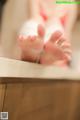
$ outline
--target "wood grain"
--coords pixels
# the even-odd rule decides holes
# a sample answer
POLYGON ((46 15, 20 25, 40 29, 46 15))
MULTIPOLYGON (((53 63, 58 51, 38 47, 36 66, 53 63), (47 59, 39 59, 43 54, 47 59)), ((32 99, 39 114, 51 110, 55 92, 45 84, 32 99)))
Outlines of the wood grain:
POLYGON ((4 109, 2 110, 10 112, 9 113, 9 119, 14 120, 79 120, 80 118, 79 112, 80 104, 79 100, 80 98, 80 83, 70 82, 65 82, 62 81, 58 82, 36 82, 32 83, 30 82, 23 84, 25 83, 20 84, 22 83, 11 84, 7 84, 7 88, 4 105, 4 109))
POLYGON ((2 113, 4 99, 5 93, 5 85, 1 84, 0 85, 0 110, 2 113))

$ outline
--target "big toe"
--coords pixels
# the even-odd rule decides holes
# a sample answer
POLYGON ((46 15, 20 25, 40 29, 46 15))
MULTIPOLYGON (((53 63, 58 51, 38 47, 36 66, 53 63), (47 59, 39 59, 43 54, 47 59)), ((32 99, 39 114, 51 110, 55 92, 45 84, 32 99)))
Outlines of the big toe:
POLYGON ((44 37, 45 31, 45 29, 43 25, 39 24, 38 27, 38 33, 40 37, 44 37))
POLYGON ((50 38, 50 41, 54 43, 64 34, 60 31, 57 31, 53 33, 52 34, 50 38))

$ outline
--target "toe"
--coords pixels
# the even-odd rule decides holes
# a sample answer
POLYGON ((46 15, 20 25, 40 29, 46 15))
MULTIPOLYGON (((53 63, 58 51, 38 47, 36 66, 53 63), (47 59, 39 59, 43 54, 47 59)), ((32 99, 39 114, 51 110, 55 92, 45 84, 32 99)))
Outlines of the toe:
POLYGON ((40 24, 38 26, 38 33, 40 37, 44 37, 45 31, 44 27, 40 24))
POLYGON ((50 40, 50 41, 54 43, 62 36, 62 32, 58 31, 57 31, 51 35, 50 40))

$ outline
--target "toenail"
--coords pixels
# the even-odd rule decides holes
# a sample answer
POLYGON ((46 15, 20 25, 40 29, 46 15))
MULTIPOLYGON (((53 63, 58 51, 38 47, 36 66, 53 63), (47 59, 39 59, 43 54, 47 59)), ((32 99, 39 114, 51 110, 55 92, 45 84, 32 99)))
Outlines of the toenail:
POLYGON ((31 41, 34 41, 36 38, 36 36, 32 36, 30 37, 31 41))
POLYGON ((56 30, 55 35, 59 36, 63 34, 62 33, 61 31, 57 31, 56 30))
POLYGON ((20 41, 22 39, 22 35, 21 34, 18 38, 20 41))
POLYGON ((43 48, 44 48, 45 50, 46 46, 45 44, 43 48))

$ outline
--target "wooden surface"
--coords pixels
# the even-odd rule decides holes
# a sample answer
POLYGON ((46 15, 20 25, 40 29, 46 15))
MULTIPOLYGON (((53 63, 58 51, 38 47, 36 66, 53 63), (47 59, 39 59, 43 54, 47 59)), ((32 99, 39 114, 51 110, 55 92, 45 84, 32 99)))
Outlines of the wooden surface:
POLYGON ((21 78, 31 78, 33 79, 38 78, 37 80, 42 79, 46 80, 47 79, 51 80, 49 79, 55 80, 53 79, 58 79, 63 80, 61 79, 74 80, 80 80, 80 73, 77 72, 71 69, 62 69, 57 67, 51 66, 44 66, 33 63, 25 62, 17 60, 8 59, 6 58, 1 58, 0 56, 0 77, 3 77, 1 78, 5 77, 12 78, 10 77, 16 78, 14 77, 21 78))
POLYGON ((2 112, 3 108, 4 101, 5 93, 5 85, 1 84, 0 85, 0 112, 2 112))
POLYGON ((51 81, 53 82, 38 82, 30 83, 30 82, 23 84, 19 83, 13 84, 7 84, 6 94, 4 104, 3 110, 5 113, 5 111, 9 112, 9 119, 12 120, 80 120, 80 83, 74 82, 70 81, 72 82, 66 81, 68 82, 61 81, 55 82, 51 81))
POLYGON ((0 111, 8 112, 9 114, 9 120, 80 120, 80 74, 72 70, 68 69, 67 70, 58 68, 52 66, 50 67, 46 67, 39 65, 26 62, 19 61, 17 60, 13 60, 5 58, 0 58, 0 111))

